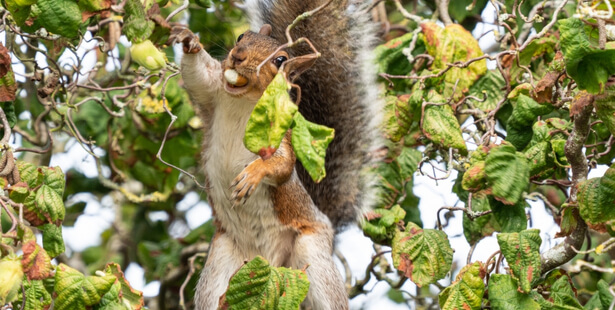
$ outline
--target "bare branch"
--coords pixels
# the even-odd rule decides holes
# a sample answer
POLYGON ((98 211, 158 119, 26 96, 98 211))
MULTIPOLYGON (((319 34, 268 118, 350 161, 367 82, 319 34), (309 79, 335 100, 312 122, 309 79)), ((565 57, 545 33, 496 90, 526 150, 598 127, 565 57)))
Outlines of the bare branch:
MULTIPOLYGON (((590 118, 593 106, 588 104, 574 119, 574 129, 568 138, 565 147, 565 154, 571 166, 573 187, 572 185, 569 198, 571 202, 576 202, 577 198, 577 189, 576 185, 587 179, 588 169, 587 160, 583 151, 583 146, 589 133, 590 125, 590 118)), ((580 217, 577 221, 577 225, 569 236, 561 243, 541 254, 542 270, 543 274, 569 261, 577 254, 575 249, 580 249, 584 242, 587 225, 580 217)))

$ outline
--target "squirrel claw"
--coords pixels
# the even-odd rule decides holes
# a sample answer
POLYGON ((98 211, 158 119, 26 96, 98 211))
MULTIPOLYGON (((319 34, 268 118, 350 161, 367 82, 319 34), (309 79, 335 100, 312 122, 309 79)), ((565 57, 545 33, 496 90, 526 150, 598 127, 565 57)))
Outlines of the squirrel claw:
POLYGON ((167 43, 168 44, 182 43, 184 53, 190 54, 194 54, 198 52, 202 49, 199 39, 193 32, 186 28, 181 26, 176 26, 171 29, 171 33, 167 43))
POLYGON ((234 188, 231 195, 230 199, 232 202, 233 206, 241 204, 245 204, 247 200, 254 192, 256 188, 261 181, 264 175, 258 168, 260 163, 255 161, 246 167, 231 183, 231 188, 234 188))

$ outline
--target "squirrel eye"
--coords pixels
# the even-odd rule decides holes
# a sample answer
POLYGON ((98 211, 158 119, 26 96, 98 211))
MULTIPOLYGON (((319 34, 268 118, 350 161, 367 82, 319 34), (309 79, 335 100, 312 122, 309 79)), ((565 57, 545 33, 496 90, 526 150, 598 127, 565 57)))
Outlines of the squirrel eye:
POLYGON ((283 56, 279 56, 274 59, 273 60, 274 65, 279 68, 282 64, 284 62, 287 60, 287 57, 283 56))
POLYGON ((244 34, 240 34, 237 39, 237 43, 238 42, 243 38, 244 34))

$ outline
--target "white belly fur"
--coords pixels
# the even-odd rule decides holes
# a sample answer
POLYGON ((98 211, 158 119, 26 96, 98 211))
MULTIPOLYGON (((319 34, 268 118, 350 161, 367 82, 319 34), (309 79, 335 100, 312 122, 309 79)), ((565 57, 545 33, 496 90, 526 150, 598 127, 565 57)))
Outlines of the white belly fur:
POLYGON ((229 199, 232 191, 230 184, 239 173, 250 163, 259 157, 246 149, 243 143, 246 124, 253 108, 253 104, 246 104, 247 101, 233 99, 225 100, 215 108, 211 129, 210 140, 207 144, 208 148, 205 152, 205 169, 210 183, 209 194, 212 201, 216 216, 225 231, 236 243, 239 250, 245 255, 244 259, 251 259, 257 255, 262 255, 273 265, 283 265, 288 256, 295 234, 292 229, 281 224, 274 211, 270 191, 270 186, 261 183, 247 200, 245 204, 233 207, 229 199))

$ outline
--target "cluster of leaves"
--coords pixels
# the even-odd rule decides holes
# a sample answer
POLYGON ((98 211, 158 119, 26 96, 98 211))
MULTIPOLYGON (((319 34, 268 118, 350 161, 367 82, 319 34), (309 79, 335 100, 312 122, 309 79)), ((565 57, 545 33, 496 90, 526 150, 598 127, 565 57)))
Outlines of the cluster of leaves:
POLYGON ((231 309, 299 309, 300 304, 305 298, 307 294, 309 286, 309 281, 304 270, 294 270, 282 267, 276 268, 271 267, 267 261, 260 256, 258 256, 240 268, 231 279, 226 293, 221 301, 221 307, 231 309))
MULTIPOLYGON (((14 307, 22 307, 26 309, 48 309, 52 303, 56 309, 82 309, 89 306, 95 309, 141 309, 144 305, 143 294, 130 287, 119 265, 112 263, 108 264, 103 271, 99 271, 93 276, 88 276, 64 264, 52 265, 51 259, 57 257, 65 251, 65 247, 62 234, 62 224, 65 217, 65 208, 62 197, 65 187, 64 175, 58 167, 37 167, 30 163, 19 161, 14 166, 21 180, 8 187, 10 203, 17 206, 25 221, 15 222, 18 215, 3 202, 2 224, 17 225, 2 235, 2 258, 0 258, 0 277, 2 285, 0 291, 0 304, 14 302, 14 307), (33 229, 37 229, 42 233, 43 247, 38 244, 33 229), (17 256, 12 247, 20 245, 22 254, 17 256), (26 299, 19 299, 21 289, 26 299)), ((12 151, 6 150, 2 156, 6 157, 12 151)), ((8 185, 5 178, 2 186, 8 185)))
MULTIPOLYGON (((132 261, 144 268, 147 281, 160 280, 163 284, 157 301, 171 308, 178 307, 180 288, 190 270, 189 257, 205 251, 212 234, 211 223, 206 223, 187 234, 187 209, 178 210, 176 206, 190 193, 200 200, 204 199, 203 191, 190 178, 165 163, 196 174, 200 149, 200 124, 181 81, 176 64, 167 62, 174 57, 173 50, 165 45, 171 29, 182 16, 173 13, 183 1, 20 1, 10 0, 1 2, 3 32, 6 36, 6 48, 0 45, 0 92, 2 128, 0 171, 1 200, 0 217, 0 307, 36 309, 141 309, 147 304, 142 294, 130 287, 122 272, 132 261), (112 223, 102 223, 102 243, 77 251, 64 242, 62 228, 77 226, 87 206, 112 200, 116 213, 112 223), (69 169, 63 173, 59 167, 50 167, 52 155, 70 152, 77 154, 76 148, 85 151, 95 164, 86 169, 78 167, 81 158, 68 158, 61 165, 69 169), (151 215, 156 212, 166 214, 168 221, 155 220, 151 215), (176 227, 184 237, 179 239, 169 227, 176 227), (18 138, 16 149, 11 141, 13 137, 18 138), (37 245, 36 235, 43 237, 37 245)), ((201 38, 205 47, 224 53, 224 48, 234 41, 234 30, 243 24, 239 12, 227 2, 213 6, 210 2, 193 1, 187 10, 199 22, 192 30, 217 29, 216 33, 204 32, 201 38), (230 23, 220 23, 218 15, 224 15, 230 23)), ((197 276, 187 283, 186 300, 192 299, 197 276)))
POLYGON ((316 183, 320 181, 327 175, 324 167, 326 148, 333 139, 334 135, 334 130, 330 128, 307 121, 298 111, 298 106, 292 102, 289 93, 291 86, 282 73, 278 73, 269 85, 257 103, 247 124, 244 139, 244 143, 247 149, 265 158, 270 157, 277 149, 287 131, 292 128, 291 139, 292 146, 296 155, 316 183))
MULTIPOLYGON (((461 15, 454 9, 465 1, 449 6, 449 14, 466 27, 452 23, 442 27, 428 21, 419 13, 403 23, 416 30, 394 38, 375 49, 382 76, 388 87, 383 128, 390 142, 387 159, 378 168, 380 196, 379 207, 370 214, 363 226, 364 232, 376 242, 391 246, 394 266, 399 274, 421 287, 445 278, 452 268, 452 249, 443 230, 422 229, 411 221, 421 222, 413 216, 407 217, 403 210, 413 210, 418 204, 410 186, 414 172, 427 163, 445 174, 429 176, 437 180, 449 177, 455 169, 457 177, 453 190, 466 207, 444 207, 440 210, 463 211, 463 234, 473 249, 484 238, 496 233, 500 249, 485 262, 476 262, 463 267, 454 281, 433 300, 443 309, 480 309, 486 305, 494 309, 552 309, 556 308, 585 309, 603 308, 610 304, 613 297, 597 290, 591 301, 585 296, 577 295, 575 284, 586 271, 577 271, 575 275, 555 268, 575 258, 576 250, 564 247, 582 248, 586 222, 595 234, 613 231, 613 165, 602 177, 586 180, 589 166, 613 164, 613 76, 615 72, 612 42, 600 42, 599 33, 606 30, 597 26, 593 17, 571 18, 576 6, 558 3, 543 12, 543 18, 528 20, 532 8, 542 8, 540 1, 506 2, 498 7, 500 24, 510 31, 498 39, 510 44, 507 50, 485 56, 470 32, 475 26, 461 22, 470 15, 461 15), (542 241, 538 229, 530 229, 526 212, 530 207, 526 200, 542 199, 562 228, 556 237, 567 237, 564 243, 552 249, 541 248, 542 241), (508 274, 497 274, 501 259, 501 255, 509 265, 508 274), (528 38, 524 30, 533 28, 540 33, 528 38), (495 61, 495 68, 487 71, 486 58, 495 61), (557 263, 548 262, 557 250, 557 263), (514 20, 509 13, 520 14, 514 20)), ((599 275, 591 280, 593 288, 599 280, 607 275, 599 275)), ((600 255, 611 239, 594 251, 600 255)), ((606 9, 595 5, 592 10, 606 9)))
MULTIPOLYGON (((408 279, 423 289, 452 274, 453 252, 445 227, 422 228, 417 198, 413 193, 415 171, 440 170, 444 175, 428 175, 436 180, 458 175, 453 190, 465 207, 447 207, 442 210, 463 212, 463 234, 470 245, 478 247, 481 240, 496 233, 499 249, 486 261, 469 261, 436 297, 426 288, 411 296, 437 304, 443 309, 555 309, 605 309, 614 302, 608 283, 613 277, 583 269, 566 272, 558 266, 572 260, 583 244, 588 223, 594 243, 606 240, 592 251, 598 256, 610 250, 614 233, 615 167, 609 168, 603 176, 587 180, 589 167, 613 164, 615 135, 615 46, 605 33, 613 18, 603 16, 614 3, 608 0, 593 3, 533 0, 497 2, 498 51, 484 55, 472 33, 488 0, 451 0, 447 11, 441 8, 443 1, 428 0, 407 5, 414 13, 384 3, 375 8, 387 11, 394 28, 375 52, 386 92, 383 129, 387 139, 387 157, 374 167, 379 191, 376 208, 367 215, 362 229, 374 242, 391 247, 393 271, 373 262, 368 272, 398 288, 408 279), (567 240, 549 250, 553 240, 545 240, 527 220, 528 199, 542 198, 567 240), (434 10, 445 26, 430 22, 434 10), (509 264, 506 273, 499 273, 503 259, 509 264), (496 66, 488 70, 487 58, 496 66)), ((177 239, 187 228, 187 209, 175 207, 191 195, 203 200, 203 191, 192 179, 199 156, 200 124, 179 79, 173 51, 165 45, 181 4, 175 0, 139 1, 2 0, 3 25, 7 48, 0 47, 0 92, 2 131, 0 167, 0 182, 5 194, 0 196, 0 305, 38 309, 120 308, 141 309, 146 303, 141 293, 131 288, 120 270, 135 262, 144 268, 147 281, 159 280, 162 285, 156 301, 161 308, 189 307, 201 263, 194 254, 205 251, 214 229, 209 221, 177 239), (74 226, 90 202, 114 200, 115 220, 102 234, 102 244, 66 254, 62 228, 74 226), (71 144, 89 153, 98 171, 96 178, 75 168, 67 171, 49 167, 52 154, 65 152, 71 144), (9 137, 20 137, 20 148, 11 149, 9 137), (97 60, 92 68, 85 59, 91 55, 97 60), (152 216, 154 211, 165 215, 161 221, 152 216), (123 34, 130 42, 130 48, 119 39, 123 34), (42 246, 35 241, 40 232, 42 246)), ((293 145, 298 157, 316 180, 323 178, 324 153, 333 131, 304 121, 287 95, 289 86, 280 75, 259 103, 246 133, 246 146, 254 152, 273 151, 289 128, 293 128, 293 145)), ((223 303, 230 308, 264 308, 297 309, 309 285, 303 272, 271 267, 260 257, 248 262, 232 279, 223 303)), ((188 25, 211 55, 222 56, 246 27, 231 1, 212 3, 188 1, 188 25)), ((357 281, 350 292, 362 292, 366 281, 357 281)))

